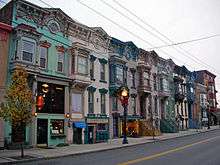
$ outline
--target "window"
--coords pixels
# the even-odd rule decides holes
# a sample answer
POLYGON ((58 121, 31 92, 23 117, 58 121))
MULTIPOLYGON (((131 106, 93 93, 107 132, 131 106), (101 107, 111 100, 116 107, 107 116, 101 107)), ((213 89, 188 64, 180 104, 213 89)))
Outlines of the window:
POLYGON ((64 120, 55 119, 57 120, 52 119, 54 120, 50 120, 50 125, 51 135, 53 136, 60 135, 64 135, 64 120))
POLYGON ((112 97, 112 111, 117 111, 118 107, 118 104, 117 97, 112 97))
POLYGON ((46 47, 42 47, 41 45, 40 50, 40 67, 42 68, 46 68, 47 66, 47 59, 48 49, 46 47))
POLYGON ((123 68, 119 67, 117 67, 116 70, 116 82, 123 83, 123 68))
POLYGON ((144 72, 143 74, 144 80, 144 85, 150 86, 148 85, 150 85, 150 77, 148 72, 144 72))
POLYGON ((72 112, 82 112, 82 94, 74 93, 72 95, 72 112))
POLYGON ((58 57, 57 70, 59 72, 64 72, 64 53, 62 52, 58 52, 58 55, 57 53, 58 57))
POLYGON ((88 91, 88 102, 89 114, 93 114, 94 112, 94 92, 90 91, 88 91))
POLYGON ((136 98, 135 97, 131 97, 131 108, 134 115, 136 115, 136 98))
POLYGON ((163 91, 164 90, 163 85, 163 78, 160 78, 160 91, 163 91))
POLYGON ((157 86, 156 75, 153 76, 154 80, 154 90, 156 91, 157 90, 157 86))
POLYGON ((25 40, 22 40, 22 60, 24 61, 31 62, 32 64, 33 60, 33 59, 35 51, 35 44, 36 43, 25 40))
POLYGON ((100 78, 101 80, 105 80, 105 64, 100 64, 101 69, 100 70, 100 78))
POLYGON ((154 112, 157 116, 158 115, 157 102, 157 97, 155 97, 154 100, 154 112))
POLYGON ((105 102, 106 102, 105 94, 101 94, 101 114, 105 114, 106 112, 105 102))
POLYGON ((132 83, 132 87, 135 88, 135 72, 133 71, 131 71, 131 77, 132 83))
POLYGON ((38 97, 40 97, 43 102, 44 103, 42 108, 40 110, 37 106, 37 112, 42 113, 49 113, 64 114, 64 105, 65 95, 64 86, 60 85, 47 83, 43 82, 38 82, 37 87, 37 91, 38 97))
POLYGON ((94 61, 90 61, 90 78, 93 79, 94 79, 94 61))
POLYGON ((88 62, 87 57, 82 56, 78 56, 78 73, 84 74, 88 74, 88 62))

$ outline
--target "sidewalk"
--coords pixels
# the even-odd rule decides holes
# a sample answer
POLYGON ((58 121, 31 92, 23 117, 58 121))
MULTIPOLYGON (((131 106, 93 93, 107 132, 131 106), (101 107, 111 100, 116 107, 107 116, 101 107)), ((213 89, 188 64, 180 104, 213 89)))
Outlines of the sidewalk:
MULTIPOLYGON (((29 158, 20 160, 15 159, 12 158, 20 156, 20 150, 0 150, 0 164, 13 164, 17 162, 32 161, 32 160, 47 159, 55 158, 72 155, 76 155, 94 152, 100 152, 98 151, 108 150, 125 147, 141 144, 147 143, 154 142, 152 136, 146 136, 148 137, 132 138, 128 138, 128 140, 129 144, 126 144, 122 145, 122 138, 109 140, 108 143, 85 144, 78 145, 74 144, 64 147, 57 147, 53 149, 34 148, 30 149, 25 149, 25 155, 29 156, 29 158)), ((197 134, 203 132, 211 131, 212 130, 219 129, 219 126, 212 126, 211 129, 207 130, 207 128, 200 129, 198 130, 194 129, 190 129, 186 131, 181 131, 178 133, 164 133, 163 135, 155 137, 156 140, 164 140, 181 137, 189 135, 197 134)))

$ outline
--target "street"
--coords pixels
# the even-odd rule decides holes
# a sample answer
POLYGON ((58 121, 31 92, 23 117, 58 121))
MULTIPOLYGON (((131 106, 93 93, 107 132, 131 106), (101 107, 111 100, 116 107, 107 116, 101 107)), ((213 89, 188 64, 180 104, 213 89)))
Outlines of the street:
POLYGON ((49 164, 58 165, 62 164, 69 165, 114 165, 138 165, 147 165, 145 164, 154 165, 163 165, 167 164, 172 165, 197 165, 195 164, 204 165, 220 165, 220 159, 219 155, 220 151, 220 130, 217 130, 184 137, 183 137, 162 141, 157 141, 153 143, 144 144, 130 147, 126 147, 122 149, 117 149, 106 151, 87 154, 75 156, 71 156, 54 159, 37 161, 35 162, 21 163, 27 165, 37 164, 38 165, 45 165, 49 164))

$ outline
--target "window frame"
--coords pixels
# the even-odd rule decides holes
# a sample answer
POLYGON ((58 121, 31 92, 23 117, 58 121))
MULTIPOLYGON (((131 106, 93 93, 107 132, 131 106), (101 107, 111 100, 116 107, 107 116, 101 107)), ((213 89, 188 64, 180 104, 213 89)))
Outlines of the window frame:
POLYGON ((94 114, 94 92, 90 90, 88 90, 88 114, 94 114))
POLYGON ((57 72, 64 73, 64 65, 65 57, 65 53, 61 51, 57 51, 57 72), (62 71, 59 70, 59 63, 62 63, 62 71), (62 61, 58 58, 61 57, 62 57, 62 61))
POLYGON ((87 75, 88 73, 88 57, 82 55, 78 55, 77 60, 77 72, 80 74, 87 75), (81 72, 80 71, 79 67, 80 69, 80 66, 86 67, 84 68, 86 72, 85 73, 81 72), (80 58, 83 59, 84 57, 86 64, 78 63, 81 61, 79 60, 80 58))
POLYGON ((32 39, 24 37, 21 39, 21 60, 28 63, 32 63, 33 65, 34 61, 35 63, 34 56, 36 52, 36 41, 32 39), (26 51, 22 48, 24 48, 24 42, 32 43, 33 44, 33 48, 32 52, 28 51, 26 51), (25 61, 23 57, 24 57, 23 51, 24 52, 26 52, 32 54, 31 61, 26 60, 25 61))
POLYGON ((44 46, 41 46, 40 44, 39 53, 39 64, 40 68, 47 69, 48 65, 48 48, 44 46), (46 49, 45 60, 45 67, 42 67, 41 65, 41 61, 42 57, 41 50, 42 48, 46 49))
POLYGON ((100 80, 105 81, 106 80, 105 76, 106 78, 105 73, 105 69, 106 71, 105 66, 105 65, 106 64, 102 63, 100 65, 100 80))
POLYGON ((100 97, 101 110, 101 114, 106 114, 106 94, 102 93, 101 92, 100 97))

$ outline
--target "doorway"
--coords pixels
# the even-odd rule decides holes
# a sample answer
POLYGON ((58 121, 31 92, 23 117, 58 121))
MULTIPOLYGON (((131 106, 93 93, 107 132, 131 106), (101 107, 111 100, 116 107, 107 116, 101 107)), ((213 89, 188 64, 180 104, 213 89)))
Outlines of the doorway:
POLYGON ((73 143, 76 144, 82 144, 82 128, 75 128, 74 126, 73 131, 73 143))
POLYGON ((88 140, 89 144, 93 144, 94 142, 94 126, 88 126, 88 140))
POLYGON ((37 119, 37 144, 43 145, 47 146, 48 142, 48 120, 46 119, 37 119))

